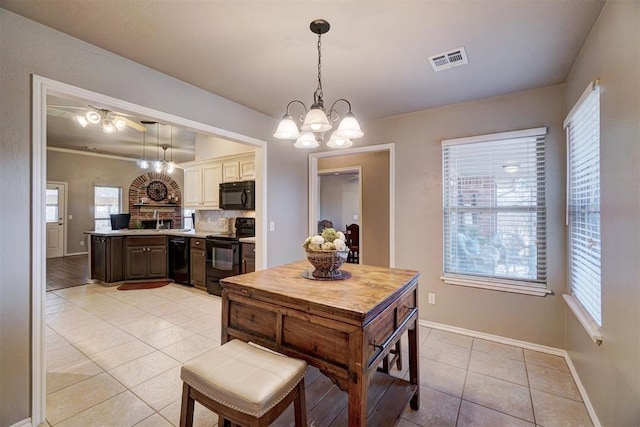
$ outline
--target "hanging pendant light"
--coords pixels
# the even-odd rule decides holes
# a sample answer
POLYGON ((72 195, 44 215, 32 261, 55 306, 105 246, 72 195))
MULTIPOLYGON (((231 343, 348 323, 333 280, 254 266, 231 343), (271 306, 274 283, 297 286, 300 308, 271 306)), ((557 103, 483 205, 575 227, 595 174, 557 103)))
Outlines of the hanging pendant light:
POLYGON ((171 125, 170 127, 170 150, 171 148, 170 157, 170 161, 167 163, 166 168, 166 172, 170 174, 174 172, 175 168, 175 165, 172 159, 172 149, 173 151, 172 145, 173 129, 171 125))
POLYGON ((352 145, 350 139, 363 137, 363 133, 357 120, 351 110, 351 103, 342 97, 333 103, 328 113, 325 112, 321 77, 321 36, 329 31, 330 25, 327 21, 320 19, 311 22, 310 29, 313 33, 318 35, 317 47, 318 51, 318 85, 314 95, 314 101, 308 112, 305 104, 298 100, 294 100, 288 103, 286 110, 274 134, 275 139, 296 140, 294 147, 299 148, 314 148, 319 146, 320 142, 324 141, 325 134, 333 128, 332 123, 340 118, 334 107, 341 101, 347 103, 348 109, 337 130, 331 136, 327 144, 330 148, 345 148, 352 145), (300 130, 288 110, 293 103, 298 103, 302 105, 305 113, 300 130))
POLYGON ((156 138, 156 160, 153 165, 155 172, 160 173, 162 172, 162 162, 160 162, 159 157, 159 123, 156 123, 156 131, 157 129, 156 138))
POLYGON ((144 128, 143 137, 143 153, 142 160, 140 160, 139 165, 140 168, 145 170, 149 168, 149 163, 146 159, 146 140, 147 124, 151 124, 154 122, 145 121, 141 121, 145 129, 144 128))

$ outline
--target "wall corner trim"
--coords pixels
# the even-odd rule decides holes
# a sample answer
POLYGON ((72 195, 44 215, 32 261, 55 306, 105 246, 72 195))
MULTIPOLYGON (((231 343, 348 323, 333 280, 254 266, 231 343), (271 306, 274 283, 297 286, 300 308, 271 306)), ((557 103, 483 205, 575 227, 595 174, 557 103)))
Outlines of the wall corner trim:
POLYGON ((424 320, 419 320, 419 325, 430 328, 486 340, 508 345, 515 346, 535 351, 563 357, 566 362, 590 417, 594 427, 601 427, 599 420, 587 394, 586 390, 581 382, 576 369, 567 351, 563 349, 556 348, 500 336, 477 331, 424 320))

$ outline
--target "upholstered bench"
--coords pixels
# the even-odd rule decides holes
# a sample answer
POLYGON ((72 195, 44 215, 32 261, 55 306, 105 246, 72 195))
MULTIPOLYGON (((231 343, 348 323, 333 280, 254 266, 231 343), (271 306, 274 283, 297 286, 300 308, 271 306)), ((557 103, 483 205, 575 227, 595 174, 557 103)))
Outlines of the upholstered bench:
POLYGON ((304 384, 304 377, 306 370, 306 362, 288 357, 251 343, 246 343, 239 340, 232 340, 196 359, 183 365, 181 371, 183 389, 180 427, 193 426, 194 400, 218 414, 220 420, 219 425, 223 425, 222 419, 245 426, 268 426, 294 401, 295 426, 307 426, 304 384))

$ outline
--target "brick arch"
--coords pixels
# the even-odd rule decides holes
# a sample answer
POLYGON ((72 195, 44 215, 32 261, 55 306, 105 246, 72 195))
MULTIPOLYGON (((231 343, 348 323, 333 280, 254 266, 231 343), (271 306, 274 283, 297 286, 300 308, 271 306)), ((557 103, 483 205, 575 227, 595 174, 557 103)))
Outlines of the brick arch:
POLYGON ((160 173, 152 172, 148 172, 137 177, 132 183, 129 189, 129 212, 131 215, 131 227, 137 227, 140 221, 147 220, 153 220, 153 208, 163 208, 159 213, 160 220, 171 220, 171 228, 182 228, 182 198, 181 191, 178 184, 170 176, 160 173), (167 197, 163 200, 156 202, 152 201, 147 197, 146 190, 147 186, 154 181, 160 181, 166 185, 168 192, 167 197), (174 204, 169 204, 170 199, 169 196, 178 201, 174 204), (141 198, 147 198, 145 203, 141 206, 141 198))

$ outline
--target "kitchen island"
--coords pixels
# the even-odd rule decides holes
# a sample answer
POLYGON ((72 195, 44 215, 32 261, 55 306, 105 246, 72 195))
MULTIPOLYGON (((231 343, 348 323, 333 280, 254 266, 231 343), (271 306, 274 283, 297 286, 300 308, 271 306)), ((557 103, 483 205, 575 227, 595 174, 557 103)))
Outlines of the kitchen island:
POLYGON ((110 284, 130 280, 164 279, 168 277, 168 238, 172 236, 178 236, 203 239, 212 232, 198 232, 193 230, 171 229, 142 229, 130 230, 102 231, 92 231, 84 232, 90 236, 89 255, 90 277, 94 280, 110 284))
POLYGON ((397 420, 398 414, 368 412, 367 403, 369 383, 378 366, 389 353, 404 332, 408 331, 409 351, 409 381, 394 379, 394 401, 406 400, 395 408, 402 410, 409 398, 413 409, 419 409, 419 383, 417 283, 420 272, 352 264, 341 268, 351 274, 350 279, 325 281, 306 279, 301 274, 313 267, 306 260, 247 274, 222 279, 222 344, 234 338, 254 342, 284 354, 305 360, 330 378, 339 388, 348 393, 348 418, 350 426, 381 425, 397 420))

